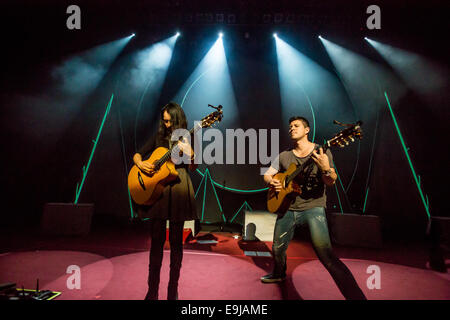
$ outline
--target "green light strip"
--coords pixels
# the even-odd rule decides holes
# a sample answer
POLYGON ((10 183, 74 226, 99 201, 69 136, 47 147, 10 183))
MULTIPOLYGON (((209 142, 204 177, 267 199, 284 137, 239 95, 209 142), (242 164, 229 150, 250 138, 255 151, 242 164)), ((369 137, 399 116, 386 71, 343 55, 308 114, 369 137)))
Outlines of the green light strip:
MULTIPOLYGON (((243 193, 256 193, 266 191, 268 190, 268 187, 260 189, 248 190, 238 189, 227 187, 224 186, 214 181, 210 175, 209 173, 209 175, 211 180, 214 185, 220 188, 225 190, 243 193)), ((203 177, 204 177, 204 173, 203 173, 198 169, 196 169, 196 172, 202 176, 203 177)), ((205 171, 205 173, 207 169, 208 170, 207 168, 205 171)))
POLYGON ((420 186, 420 182, 417 176, 411 160, 404 140, 401 133, 391 106, 386 92, 384 92, 384 93, 389 109, 391 115, 396 129, 405 154, 412 173, 423 204, 425 208, 427 215, 427 216, 430 221, 431 216, 430 215, 428 203, 425 198, 420 186))
POLYGON ((338 189, 336 183, 335 186, 338 199, 338 201, 340 208, 342 214, 343 214, 343 210, 342 205, 341 203, 339 194, 338 189))
POLYGON ((314 110, 311 102, 309 97, 306 93, 302 86, 297 82, 298 86, 299 85, 307 99, 309 105, 312 113, 313 123, 313 133, 312 140, 310 141, 314 142, 315 138, 316 124, 314 110))
POLYGON ((194 198, 197 198, 197 195, 203 182, 205 179, 205 175, 202 175, 202 179, 199 185, 195 194, 194 198))
POLYGON ((366 191, 365 201, 364 202, 363 209, 363 213, 365 213, 366 205, 368 197, 369 190, 369 186, 366 191))
POLYGON ((74 204, 77 204, 79 199, 80 194, 86 178, 89 167, 91 162, 97 145, 107 116, 111 107, 114 95, 113 93, 112 95, 108 105, 99 130, 97 135, 96 140, 93 141, 94 145, 90 155, 90 157, 88 161, 87 167, 83 166, 83 176, 82 181, 78 189, 78 186, 75 199, 74 204))
POLYGON ((222 210, 223 212, 222 207, 220 203, 220 200, 219 199, 215 188, 213 182, 212 184, 212 179, 209 171, 208 170, 208 175, 209 179, 211 182, 211 184, 213 188, 214 193, 216 197, 217 201, 219 205, 219 208, 222 213, 222 210))
POLYGON ((131 219, 135 218, 135 216, 133 210, 132 201, 130 192, 129 187, 127 187, 127 191, 129 199, 129 202, 131 214, 131 219))
MULTIPOLYGON (((345 188, 344 190, 343 184, 341 180, 340 176, 338 172, 337 167, 334 162, 334 160, 332 160, 333 165, 335 170, 340 184, 345 194, 345 188)), ((336 188, 336 190, 338 197, 339 204, 340 206, 341 212, 343 215, 343 210, 340 199, 337 187, 335 184, 336 188)))
MULTIPOLYGON (((336 184, 334 184, 335 186, 336 192, 338 199, 339 206, 342 214, 343 214, 343 209, 340 198, 338 189, 336 184)), ((340 176, 339 176, 337 168, 334 162, 334 160, 332 160, 333 166, 335 170, 340 183, 342 188, 345 194, 345 190, 344 188, 341 179, 340 181, 340 176)), ((327 142, 325 138, 324 140, 324 145, 327 142)))
POLYGON ((268 190, 268 187, 260 189, 248 190, 237 189, 233 188, 225 187, 221 185, 214 181, 212 182, 217 186, 223 188, 221 189, 232 191, 244 193, 256 193, 266 191, 268 190))
POLYGON ((244 202, 238 210, 230 221, 230 223, 233 222, 236 217, 240 212, 243 207, 247 205, 247 203, 245 200, 244 202))
MULTIPOLYGON (((247 210, 252 211, 253 211, 252 207, 249 205, 247 201, 245 201, 245 205, 247 209, 247 210)), ((235 219, 237 215, 240 211, 238 211, 231 221, 230 222, 230 223, 235 219)))
POLYGON ((222 215, 222 217, 224 221, 225 222, 226 222, 226 218, 225 218, 221 204, 216 191, 213 182, 212 184, 212 180, 209 170, 208 173, 207 172, 210 182, 211 180, 211 184, 213 188, 213 189, 217 202, 219 206, 219 209, 222 215))
MULTIPOLYGON (((206 191, 206 183, 207 181, 205 180, 204 187, 203 200, 202 209, 202 213, 201 222, 203 222, 204 216, 205 203, 206 191)), ((208 171, 208 169, 206 169, 205 174, 206 175, 208 171)), ((205 177, 206 180, 207 178, 205 177)))
POLYGON ((334 163, 334 162, 333 160, 333 164, 336 171, 336 173, 338 177, 338 179, 343 190, 345 190, 343 186, 343 184, 340 178, 340 176, 338 172, 337 168, 334 163))

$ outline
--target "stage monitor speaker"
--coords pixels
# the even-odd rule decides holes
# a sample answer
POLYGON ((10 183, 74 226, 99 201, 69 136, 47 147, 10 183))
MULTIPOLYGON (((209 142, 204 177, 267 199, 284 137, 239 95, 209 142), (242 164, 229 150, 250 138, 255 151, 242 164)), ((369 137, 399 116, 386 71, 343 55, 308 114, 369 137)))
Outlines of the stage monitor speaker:
POLYGON ((440 272, 447 273, 446 257, 448 256, 450 245, 450 217, 446 217, 432 216, 431 219, 431 226, 430 233, 429 237, 431 246, 430 245, 429 260, 431 269, 440 272))
POLYGON ((433 240, 434 241, 440 245, 445 245, 443 246, 449 247, 450 245, 450 217, 435 216, 431 216, 431 236, 433 240))
POLYGON ((94 204, 84 204, 62 203, 45 203, 44 210, 41 222, 41 229, 44 234, 51 235, 69 235, 80 236, 87 235, 90 230, 92 217, 94 209, 94 204))
POLYGON ((376 248, 381 248, 382 244, 381 227, 379 217, 372 215, 365 215, 342 213, 328 213, 327 217, 330 235, 333 242, 339 245, 350 246, 376 248))
POLYGON ((257 240, 264 241, 273 241, 273 237, 275 224, 277 217, 277 215, 266 211, 245 211, 244 232, 244 240, 249 241, 253 241, 257 240))

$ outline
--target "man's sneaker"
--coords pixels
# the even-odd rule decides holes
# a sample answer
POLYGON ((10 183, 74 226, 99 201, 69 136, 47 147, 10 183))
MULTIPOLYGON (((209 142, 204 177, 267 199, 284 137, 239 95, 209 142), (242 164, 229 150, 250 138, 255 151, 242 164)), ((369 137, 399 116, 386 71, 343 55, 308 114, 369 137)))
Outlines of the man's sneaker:
POLYGON ((275 275, 271 273, 272 274, 268 274, 260 278, 263 283, 273 283, 280 282, 284 281, 286 277, 285 275, 283 276, 275 275))

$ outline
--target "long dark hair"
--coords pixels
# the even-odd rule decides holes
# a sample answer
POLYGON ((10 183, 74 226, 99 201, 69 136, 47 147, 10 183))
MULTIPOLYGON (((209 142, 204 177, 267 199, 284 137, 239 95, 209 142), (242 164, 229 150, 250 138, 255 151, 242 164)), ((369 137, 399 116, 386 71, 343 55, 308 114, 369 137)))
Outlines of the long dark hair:
POLYGON ((160 112, 160 118, 158 132, 157 136, 160 141, 169 140, 170 138, 171 131, 182 128, 187 130, 187 122, 185 114, 182 108, 178 104, 174 102, 170 102, 163 107, 160 112), (163 119, 163 115, 165 111, 170 115, 171 119, 171 124, 172 128, 170 132, 164 125, 163 119))

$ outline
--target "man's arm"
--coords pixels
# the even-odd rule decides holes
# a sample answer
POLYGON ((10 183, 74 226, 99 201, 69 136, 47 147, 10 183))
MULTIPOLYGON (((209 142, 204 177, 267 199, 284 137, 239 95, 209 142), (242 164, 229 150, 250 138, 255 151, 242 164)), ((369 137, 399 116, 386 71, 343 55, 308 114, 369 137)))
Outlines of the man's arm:
POLYGON ((276 173, 278 173, 278 172, 275 168, 271 167, 269 167, 269 168, 265 173, 263 177, 265 182, 267 183, 270 188, 275 188, 275 189, 278 193, 281 189, 281 182, 278 180, 273 178, 276 173))
POLYGON ((335 168, 330 168, 330 169, 322 171, 322 179, 324 183, 328 186, 330 186, 334 185, 334 184, 337 179, 337 175, 334 169, 335 168))

